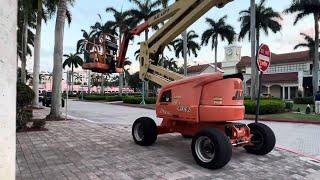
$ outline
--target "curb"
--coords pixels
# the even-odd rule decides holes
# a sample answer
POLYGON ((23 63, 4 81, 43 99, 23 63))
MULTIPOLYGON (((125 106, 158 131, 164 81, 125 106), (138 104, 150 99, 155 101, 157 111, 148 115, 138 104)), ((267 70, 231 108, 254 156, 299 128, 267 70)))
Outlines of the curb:
POLYGON ((276 149, 277 149, 289 152, 296 154, 300 156, 306 157, 319 162, 320 164, 320 158, 315 157, 304 153, 289 149, 276 145, 276 149))
MULTIPOLYGON (((258 119, 258 121, 274 122, 283 122, 290 123, 305 124, 311 124, 320 125, 320 121, 307 121, 295 120, 279 119, 258 119)), ((250 120, 254 121, 256 119, 254 118, 249 118, 245 117, 245 120, 250 120)))

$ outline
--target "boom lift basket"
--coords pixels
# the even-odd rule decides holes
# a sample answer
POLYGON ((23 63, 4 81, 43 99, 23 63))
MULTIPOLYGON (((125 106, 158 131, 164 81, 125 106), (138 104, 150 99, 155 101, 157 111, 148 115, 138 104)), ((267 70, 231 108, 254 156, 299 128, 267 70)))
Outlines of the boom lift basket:
POLYGON ((115 73, 116 57, 118 47, 116 43, 116 38, 113 36, 109 34, 102 34, 97 38, 90 38, 87 42, 84 49, 83 50, 85 62, 83 63, 82 68, 85 69, 100 73, 115 73))

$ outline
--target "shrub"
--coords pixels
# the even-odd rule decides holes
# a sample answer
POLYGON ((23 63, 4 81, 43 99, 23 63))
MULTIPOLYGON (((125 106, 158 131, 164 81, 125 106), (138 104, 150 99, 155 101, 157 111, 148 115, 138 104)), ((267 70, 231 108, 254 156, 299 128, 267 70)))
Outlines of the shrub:
POLYGON ((296 112, 297 110, 297 112, 301 112, 300 108, 297 108, 296 112))
POLYGON ((292 111, 293 107, 293 103, 291 102, 285 102, 285 109, 292 111))
MULTIPOLYGON (((142 97, 126 96, 123 98, 123 102, 129 104, 140 104, 142 100, 142 97)), ((148 97, 150 98, 145 98, 145 103, 148 104, 155 104, 156 102, 156 98, 154 97, 148 97)))
POLYGON ((95 101, 102 100, 106 100, 106 97, 105 96, 97 95, 87 95, 82 97, 84 98, 82 99, 87 100, 95 101))
POLYGON ((27 106, 31 105, 35 95, 31 88, 25 84, 19 83, 17 85, 17 93, 16 98, 17 96, 16 109, 16 129, 19 130, 26 128, 26 124, 31 120, 32 116, 32 111, 31 109, 27 109, 27 106))
POLYGON ((311 108, 309 104, 306 108, 306 112, 304 113, 309 114, 311 113, 311 108))
POLYGON ((297 104, 314 104, 315 103, 314 98, 315 97, 298 97, 294 99, 294 103, 297 104))
POLYGON ((120 101, 122 101, 122 97, 118 96, 106 96, 105 98, 107 102, 120 101))
MULTIPOLYGON (((260 113, 261 115, 266 114, 272 114, 284 112, 285 108, 285 105, 283 101, 281 100, 264 100, 264 99, 260 101, 260 113)), ((245 106, 245 113, 248 114, 255 114, 256 112, 256 101, 247 100, 246 99, 244 104, 245 106)))
POLYGON ((33 120, 33 122, 32 127, 40 129, 45 127, 46 122, 45 119, 37 119, 33 120))

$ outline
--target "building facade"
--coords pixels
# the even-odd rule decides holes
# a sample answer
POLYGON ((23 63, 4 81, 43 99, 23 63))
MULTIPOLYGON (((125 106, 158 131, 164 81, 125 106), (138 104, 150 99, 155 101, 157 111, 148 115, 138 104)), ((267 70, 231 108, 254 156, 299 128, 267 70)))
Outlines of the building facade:
MULTIPOLYGON (((265 95, 281 98, 287 100, 291 100, 298 96, 312 96, 312 91, 313 87, 312 82, 312 72, 313 64, 309 56, 309 51, 299 51, 301 52, 296 52, 281 54, 272 53, 271 60, 271 65, 268 71, 263 75, 262 82, 262 94, 265 95)), ((241 56, 241 47, 237 42, 225 47, 225 57, 223 61, 217 64, 221 71, 226 75, 241 73, 244 75, 244 92, 246 96, 250 96, 251 78, 251 57, 247 56, 241 56)), ((188 68, 188 74, 193 75, 209 72, 214 72, 214 68, 215 64, 204 64, 202 65, 192 66, 188 68)))

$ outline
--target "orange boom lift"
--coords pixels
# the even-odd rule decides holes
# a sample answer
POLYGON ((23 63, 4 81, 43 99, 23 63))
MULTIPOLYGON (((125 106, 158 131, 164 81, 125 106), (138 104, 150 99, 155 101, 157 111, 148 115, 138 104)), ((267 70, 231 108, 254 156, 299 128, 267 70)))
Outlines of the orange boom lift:
POLYGON ((242 79, 235 76, 224 76, 220 73, 205 74, 192 77, 186 77, 171 71, 155 65, 159 58, 165 47, 169 43, 187 28, 212 8, 216 6, 220 8, 232 0, 181 0, 174 3, 170 6, 154 16, 144 23, 129 31, 124 35, 114 71, 118 72, 122 72, 129 41, 134 35, 138 35, 145 30, 160 23, 165 24, 158 30, 146 42, 142 42, 140 46, 140 78, 146 80, 150 80, 162 86, 156 105, 156 113, 158 118, 163 118, 161 125, 157 126, 155 122, 151 118, 145 117, 141 117, 134 122, 132 129, 133 138, 136 143, 143 146, 148 146, 153 144, 156 140, 158 135, 168 133, 180 133, 185 137, 192 137, 191 147, 193 156, 196 162, 201 166, 206 168, 215 169, 225 166, 230 160, 232 153, 232 147, 242 146, 250 153, 260 155, 264 155, 270 152, 275 146, 275 137, 273 131, 266 125, 259 123, 253 123, 248 125, 235 122, 243 119, 245 111, 243 97, 242 79))

